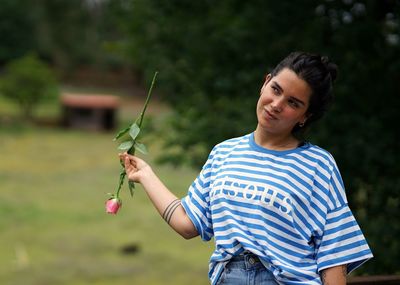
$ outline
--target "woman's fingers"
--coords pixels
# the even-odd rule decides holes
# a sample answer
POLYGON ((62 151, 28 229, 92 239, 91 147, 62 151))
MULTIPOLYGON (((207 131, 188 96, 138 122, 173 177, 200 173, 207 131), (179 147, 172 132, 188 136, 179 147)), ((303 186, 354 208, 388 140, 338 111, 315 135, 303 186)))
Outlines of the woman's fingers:
POLYGON ((120 160, 124 167, 129 180, 136 181, 134 182, 139 182, 140 179, 143 175, 143 170, 148 166, 146 162, 143 160, 135 156, 125 153, 120 153, 119 156, 120 160))
POLYGON ((136 156, 125 153, 121 155, 124 157, 123 160, 126 156, 128 158, 130 162, 135 168, 140 169, 146 166, 147 165, 145 161, 141 159, 136 156))
POLYGON ((131 163, 130 159, 126 156, 123 158, 124 160, 125 169, 129 170, 131 167, 132 166, 131 163))
POLYGON ((127 159, 129 163, 132 163, 134 161, 134 157, 126 153, 121 153, 120 152, 119 157, 121 160, 122 161, 125 163, 126 161, 127 159))
POLYGON ((125 160, 125 156, 126 158, 128 154, 126 153, 120 153, 118 154, 120 159, 123 160, 125 160))
POLYGON ((125 156, 124 159, 125 172, 126 172, 128 179, 133 181, 137 182, 138 177, 138 169, 132 161, 128 156, 125 156))

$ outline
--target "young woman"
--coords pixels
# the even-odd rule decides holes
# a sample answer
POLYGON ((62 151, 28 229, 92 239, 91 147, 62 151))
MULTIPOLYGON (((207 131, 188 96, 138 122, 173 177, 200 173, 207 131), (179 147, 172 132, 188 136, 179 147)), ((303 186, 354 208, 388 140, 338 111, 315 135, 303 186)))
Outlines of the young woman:
POLYGON ((346 284, 346 275, 370 258, 372 254, 363 235, 348 206, 343 183, 337 166, 331 154, 319 147, 301 139, 302 134, 307 126, 321 117, 332 100, 332 84, 336 77, 337 69, 326 57, 296 51, 283 60, 265 79, 256 108, 258 123, 254 132, 240 137, 227 140, 214 147, 200 173, 189 189, 187 196, 180 200, 166 188, 147 163, 136 157, 121 153, 120 158, 124 160, 126 173, 130 180, 141 183, 157 210, 176 232, 189 239, 200 235, 203 240, 208 241, 213 237, 215 241, 215 250, 210 258, 209 275, 212 284, 332 284, 337 285, 346 284))

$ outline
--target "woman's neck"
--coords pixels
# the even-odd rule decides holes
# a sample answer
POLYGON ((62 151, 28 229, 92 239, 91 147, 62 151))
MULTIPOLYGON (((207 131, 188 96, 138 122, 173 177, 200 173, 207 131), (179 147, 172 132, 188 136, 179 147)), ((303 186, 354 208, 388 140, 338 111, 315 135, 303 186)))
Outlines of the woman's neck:
POLYGON ((258 126, 255 131, 254 134, 254 138, 256 143, 261 146, 268 149, 273 150, 287 150, 296 148, 299 144, 299 140, 294 137, 291 133, 287 134, 278 134, 268 133, 263 130, 258 126))

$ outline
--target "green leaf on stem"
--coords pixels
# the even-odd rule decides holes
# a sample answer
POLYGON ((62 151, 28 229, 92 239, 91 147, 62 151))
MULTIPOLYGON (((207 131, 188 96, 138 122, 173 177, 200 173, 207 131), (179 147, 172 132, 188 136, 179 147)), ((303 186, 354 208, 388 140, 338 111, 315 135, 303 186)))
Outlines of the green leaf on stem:
POLYGON ((129 134, 134 141, 140 132, 140 129, 138 125, 135 123, 131 125, 129 132, 129 134))
POLYGON ((128 141, 122 142, 118 147, 118 149, 123 151, 127 151, 134 145, 134 141, 130 140, 128 141))
POLYGON ((131 128, 131 126, 128 127, 118 132, 118 134, 114 137, 113 141, 115 141, 120 138, 128 132, 131 128))
POLYGON ((137 150, 143 154, 146 154, 144 155, 148 154, 148 151, 145 145, 141 143, 137 142, 135 142, 134 147, 137 150))
POLYGON ((129 181, 128 184, 131 197, 132 196, 133 196, 135 188, 135 183, 133 181, 129 181))

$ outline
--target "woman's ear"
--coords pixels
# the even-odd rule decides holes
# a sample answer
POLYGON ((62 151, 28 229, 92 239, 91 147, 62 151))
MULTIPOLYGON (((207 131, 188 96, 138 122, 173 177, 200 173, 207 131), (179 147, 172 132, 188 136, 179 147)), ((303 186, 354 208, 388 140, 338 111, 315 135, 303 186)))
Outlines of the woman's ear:
POLYGON ((312 116, 312 113, 308 113, 307 115, 306 113, 304 120, 299 124, 302 125, 304 126, 304 125, 308 119, 312 116))

